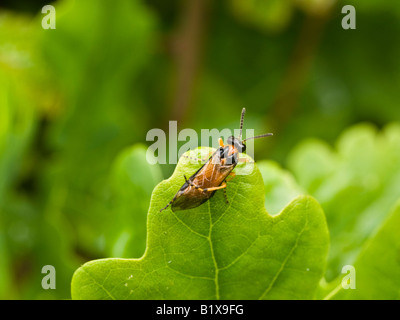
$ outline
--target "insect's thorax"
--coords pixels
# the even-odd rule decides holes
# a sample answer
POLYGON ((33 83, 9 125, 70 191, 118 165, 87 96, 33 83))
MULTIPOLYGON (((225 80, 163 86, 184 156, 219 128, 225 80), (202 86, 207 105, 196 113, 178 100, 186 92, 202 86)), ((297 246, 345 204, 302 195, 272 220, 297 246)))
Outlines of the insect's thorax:
POLYGON ((231 149, 230 150, 229 147, 220 148, 212 155, 207 163, 203 167, 196 175, 192 177, 192 180, 195 184, 204 188, 219 186, 227 177, 235 167, 237 163, 237 154, 230 153, 231 149))

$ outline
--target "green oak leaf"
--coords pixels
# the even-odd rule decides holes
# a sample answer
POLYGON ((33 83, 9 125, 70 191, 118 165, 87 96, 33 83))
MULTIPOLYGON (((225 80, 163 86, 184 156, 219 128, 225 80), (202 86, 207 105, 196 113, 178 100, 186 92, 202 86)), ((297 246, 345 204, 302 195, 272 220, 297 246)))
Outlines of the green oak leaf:
POLYGON ((341 282, 331 291, 326 295, 325 299, 358 299, 378 300, 379 299, 396 300, 400 299, 400 233, 397 231, 400 224, 400 201, 397 205, 383 225, 373 235, 366 243, 363 249, 357 258, 354 264, 355 276, 355 288, 344 289, 341 282))
POLYGON ((400 195, 400 123, 392 123, 379 131, 373 126, 369 124, 359 124, 345 130, 338 140, 334 149, 327 144, 317 139, 303 141, 289 155, 288 159, 289 167, 301 187, 318 200, 326 214, 331 240, 326 276, 327 281, 332 281, 339 276, 344 265, 353 264, 364 245, 376 228, 384 222, 400 195))
MULTIPOLYGON (((300 196, 291 202, 277 216, 270 216, 264 207, 264 184, 259 170, 255 164, 241 163, 235 169, 236 177, 228 183, 227 192, 229 204, 225 202, 223 191, 218 191, 211 200, 194 209, 173 212, 169 209, 159 212, 172 198, 184 182, 184 174, 189 176, 199 168, 200 164, 185 161, 181 158, 172 176, 167 180, 162 181, 153 191, 148 215, 147 232, 147 246, 144 256, 139 259, 129 259, 113 258, 90 261, 77 270, 72 278, 71 291, 73 299, 312 299, 325 269, 325 262, 328 250, 329 237, 324 214, 318 203, 310 196, 300 196)), ((191 157, 207 154, 213 150, 209 148, 202 148, 188 152, 191 157)))

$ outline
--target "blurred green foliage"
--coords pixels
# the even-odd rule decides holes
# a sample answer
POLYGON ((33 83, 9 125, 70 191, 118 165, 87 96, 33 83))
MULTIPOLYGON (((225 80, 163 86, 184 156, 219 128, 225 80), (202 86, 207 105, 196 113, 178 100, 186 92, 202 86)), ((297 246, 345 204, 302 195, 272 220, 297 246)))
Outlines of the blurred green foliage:
MULTIPOLYGON (((388 220, 393 208, 400 198, 400 125, 393 122, 380 131, 370 124, 359 124, 344 131, 333 148, 325 142, 314 138, 304 140, 289 153, 288 158, 289 171, 280 168, 278 164, 271 161, 259 161, 259 167, 264 179, 267 210, 272 214, 276 214, 282 206, 301 194, 311 194, 318 200, 325 212, 330 233, 330 247, 326 272, 321 297, 328 296, 333 288, 340 288, 343 265, 355 265, 357 273, 362 270, 363 283, 356 293, 340 293, 338 297, 374 299, 397 299, 392 289, 377 284, 390 276, 393 282, 400 280, 396 274, 396 266, 399 262, 395 256, 400 238, 397 232, 391 230, 388 220), (365 252, 369 252, 371 244, 375 242, 375 235, 382 229, 388 229, 385 241, 394 242, 388 246, 394 250, 382 249, 373 251, 374 259, 364 260, 365 252), (371 268, 380 269, 379 273, 371 275, 371 268), (385 260, 380 261, 379 254, 385 260), (376 264, 370 264, 375 258, 376 264), (363 273, 368 269, 368 274, 363 273)), ((398 211, 391 215, 398 215, 398 211)))
POLYGON ((398 204, 393 211, 388 216, 381 228, 378 229, 364 247, 354 264, 354 267, 357 272, 357 280, 358 290, 344 290, 339 287, 339 290, 335 290, 332 295, 332 299, 342 299, 390 300, 399 300, 399 294, 400 280, 399 257, 400 237, 398 234, 398 227, 400 223, 400 207, 398 204))
POLYGON ((307 1, 299 0, 271 1, 205 1, 120 0, 117 5, 105 0, 62 0, 53 2, 57 11, 57 30, 41 29, 41 1, 6 2, 9 8, 0 8, 0 298, 10 299, 19 298, 41 299, 70 298, 70 283, 73 271, 83 262, 102 257, 137 257, 143 254, 146 212, 152 190, 157 183, 171 174, 175 165, 149 166, 145 160, 146 132, 153 128, 168 129, 168 120, 178 120, 178 129, 237 128, 241 107, 248 108, 244 128, 255 128, 256 133, 274 132, 274 138, 266 142, 256 141, 256 159, 272 159, 278 163, 260 169, 271 193, 270 202, 266 196, 266 208, 275 214, 294 194, 307 193, 315 195, 326 212, 332 240, 327 278, 334 279, 339 264, 353 259, 375 223, 382 222, 398 194, 398 169, 394 168, 397 145, 397 125, 387 126, 381 135, 369 125, 354 128, 343 134, 334 150, 330 147, 344 130, 352 124, 367 121, 380 128, 393 121, 399 121, 400 45, 400 3, 396 1, 307 1), (357 30, 344 31, 341 27, 341 6, 352 3, 357 9, 357 30), (42 265, 53 264, 57 271, 57 290, 43 290, 40 285, 42 265), (291 152, 296 144, 309 136, 319 138, 318 142, 305 142, 291 152))
POLYGON ((364 243, 385 219, 400 196, 400 124, 390 124, 379 134, 371 125, 360 124, 345 131, 340 137, 336 145, 336 151, 321 141, 310 140, 302 142, 289 156, 289 166, 294 173, 300 185, 304 187, 308 194, 315 196, 324 209, 330 230, 331 240, 327 279, 331 280, 339 274, 343 265, 352 264, 355 260, 364 243))

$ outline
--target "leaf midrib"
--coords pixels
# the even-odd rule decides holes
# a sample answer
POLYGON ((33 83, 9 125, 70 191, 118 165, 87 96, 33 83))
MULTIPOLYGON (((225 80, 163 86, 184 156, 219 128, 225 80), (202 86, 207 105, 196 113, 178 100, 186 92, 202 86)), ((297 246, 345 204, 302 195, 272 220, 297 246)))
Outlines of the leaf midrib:
MULTIPOLYGON (((303 233, 308 225, 308 214, 306 214, 306 221, 302 229, 299 233, 296 239, 296 241, 294 245, 286 257, 283 261, 279 269, 276 273, 274 277, 267 288, 266 289, 261 295, 258 299, 258 300, 262 300, 270 291, 279 277, 287 263, 290 258, 295 250, 297 249, 299 241, 303 233)), ((309 206, 309 202, 307 199, 306 212, 308 213, 309 206)))
MULTIPOLYGON (((91 278, 93 282, 101 288, 112 300, 116 300, 116 298, 105 288, 103 284, 100 283, 84 268, 81 269, 91 278)), ((104 284, 104 281, 103 282, 104 284)))

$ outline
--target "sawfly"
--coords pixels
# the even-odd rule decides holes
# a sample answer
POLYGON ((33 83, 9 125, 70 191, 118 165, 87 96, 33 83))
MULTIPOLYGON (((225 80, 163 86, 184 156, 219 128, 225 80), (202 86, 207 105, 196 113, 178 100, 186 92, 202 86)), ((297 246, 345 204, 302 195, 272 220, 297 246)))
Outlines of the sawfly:
POLYGON ((269 133, 253 137, 242 140, 242 131, 245 112, 245 107, 241 112, 239 137, 230 136, 227 140, 227 144, 225 146, 221 138, 219 140, 220 147, 213 153, 200 169, 198 169, 188 180, 184 174, 185 182, 173 198, 160 212, 171 206, 172 211, 176 211, 189 209, 197 207, 210 199, 214 195, 216 191, 227 187, 227 179, 231 179, 236 175, 232 171, 240 161, 247 161, 247 158, 239 158, 239 153, 243 153, 246 149, 245 140, 261 138, 271 136, 273 133, 269 133))

